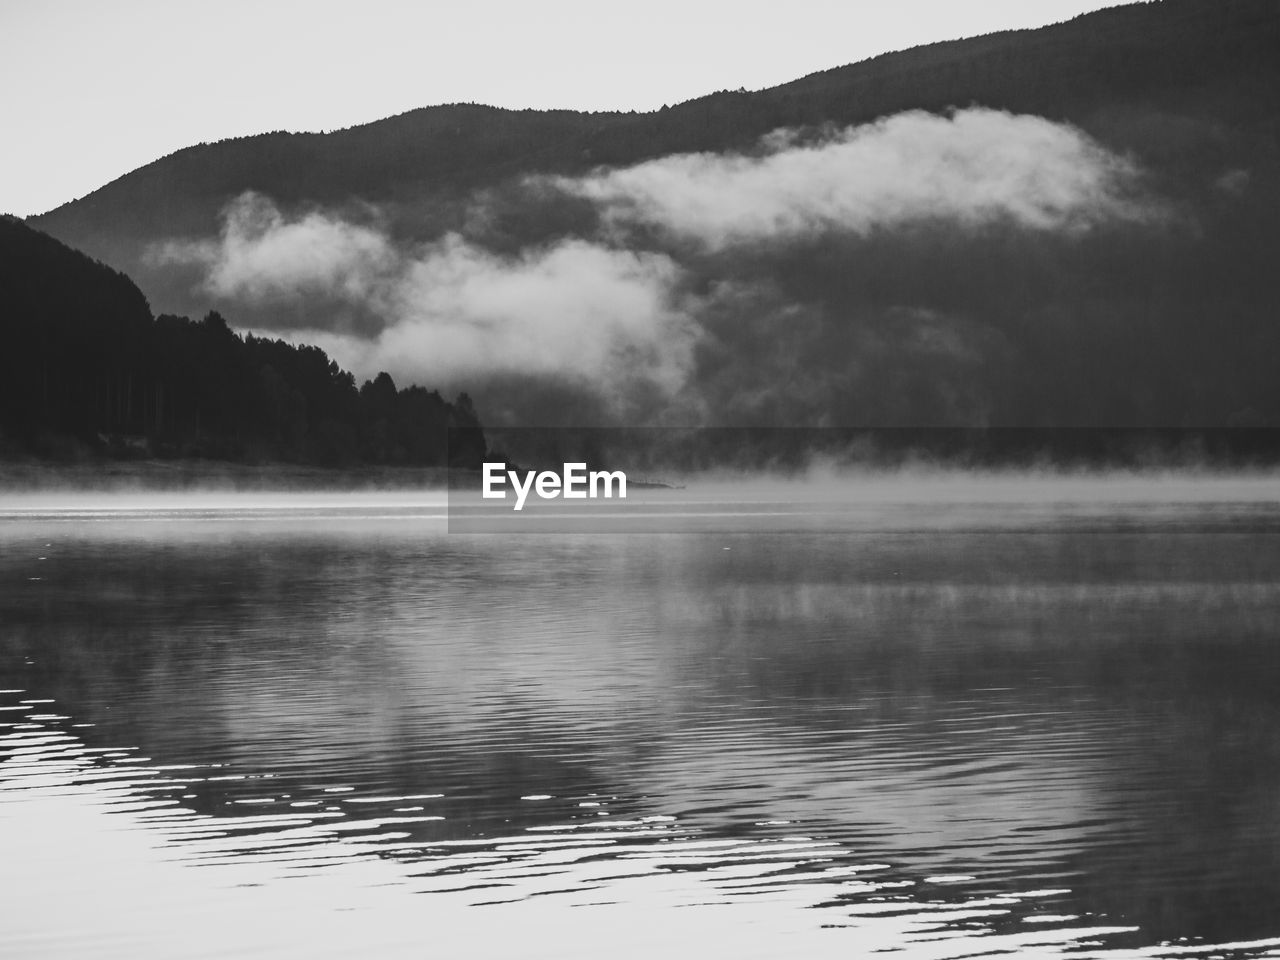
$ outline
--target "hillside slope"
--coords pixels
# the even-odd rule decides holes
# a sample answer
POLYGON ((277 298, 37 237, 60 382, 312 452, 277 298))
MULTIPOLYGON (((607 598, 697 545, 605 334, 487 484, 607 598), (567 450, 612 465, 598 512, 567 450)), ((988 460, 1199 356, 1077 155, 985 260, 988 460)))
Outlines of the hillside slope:
POLYGON ((825 71, 761 92, 721 92, 647 114, 510 111, 474 105, 438 105, 331 134, 274 134, 188 147, 31 222, 131 275, 161 309, 198 314, 213 304, 239 326, 320 338, 346 364, 467 388, 501 420, 755 423, 1105 425, 1280 424, 1276 260, 1280 253, 1280 4, 1273 0, 1158 0, 1095 12, 1055 26, 935 44, 825 71))
POLYGON ((135 255, 129 241, 205 232, 213 227, 222 204, 248 189, 288 203, 342 204, 356 198, 373 202, 468 189, 531 172, 577 172, 597 164, 620 166, 671 153, 742 148, 775 128, 831 123, 856 124, 908 109, 938 110, 975 104, 1072 121, 1104 139, 1158 153, 1164 146, 1123 125, 1127 110, 1173 110, 1234 125, 1267 124, 1273 134, 1280 105, 1280 9, 1274 0, 1160 0, 1089 13, 1063 24, 928 45, 817 73, 784 85, 753 93, 716 93, 652 113, 581 113, 569 111, 513 111, 471 104, 433 106, 333 133, 273 133, 192 146, 133 171, 86 196, 31 219, 33 225, 110 262, 135 255))
POLYGON ((93 454, 137 457, 142 455, 215 457, 232 460, 268 460, 335 465, 391 464, 435 466, 476 461, 483 451, 483 433, 466 397, 453 405, 418 385, 398 390, 386 373, 357 390, 355 379, 317 348, 234 334, 217 312, 197 321, 166 315, 153 319, 146 298, 128 277, 11 217, 0 217, 0 418, 0 454, 35 454, 62 460, 93 454), (452 426, 477 449, 450 451, 448 431, 452 426))

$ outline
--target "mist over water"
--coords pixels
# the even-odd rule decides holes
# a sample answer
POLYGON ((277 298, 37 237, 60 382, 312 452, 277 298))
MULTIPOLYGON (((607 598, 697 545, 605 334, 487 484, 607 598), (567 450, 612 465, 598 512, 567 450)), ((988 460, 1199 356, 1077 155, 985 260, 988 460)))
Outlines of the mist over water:
POLYGON ((646 492, 668 513, 716 507, 719 526, 702 533, 485 536, 447 533, 443 493, 338 495, 6 496, 0 509, 0 812, 1 884, 14 898, 0 919, 0 951, 22 956, 214 956, 251 949, 264 956, 421 955, 425 943, 450 956, 626 955, 849 956, 880 948, 926 958, 980 954, 1273 955, 1280 944, 1280 843, 1276 684, 1280 677, 1280 524, 1271 477, 1061 477, 901 475, 795 485, 759 481, 646 492), (790 504, 804 520, 778 531, 744 506, 790 504))

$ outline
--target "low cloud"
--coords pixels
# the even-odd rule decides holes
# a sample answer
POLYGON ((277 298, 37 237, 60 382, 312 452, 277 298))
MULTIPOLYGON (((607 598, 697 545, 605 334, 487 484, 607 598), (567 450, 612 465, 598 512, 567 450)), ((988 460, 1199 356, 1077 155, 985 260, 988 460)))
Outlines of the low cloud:
POLYGON ((687 154, 669 156, 626 168, 602 170, 582 178, 552 178, 541 181, 599 204, 607 223, 621 233, 636 225, 654 227, 718 250, 735 244, 795 238, 833 230, 862 235, 919 221, 949 221, 971 228, 1002 221, 1037 230, 1080 231, 1104 220, 1149 218, 1153 210, 1136 199, 1137 171, 1129 161, 1105 149, 1076 128, 1037 117, 984 109, 967 109, 946 117, 915 111, 805 139, 792 131, 779 131, 761 141, 757 155, 687 154))
POLYGON ((159 262, 195 263, 204 267, 203 290, 220 299, 258 302, 284 300, 317 293, 361 305, 383 294, 387 280, 399 271, 401 256, 387 237, 377 229, 355 224, 316 210, 289 220, 270 199, 247 191, 224 208, 222 229, 218 240, 164 243, 152 255, 159 262))
POLYGON ((252 305, 330 301, 330 311, 308 311, 311 322, 345 308, 375 316, 378 322, 353 330, 349 323, 281 324, 278 328, 316 342, 365 377, 383 369, 404 381, 457 384, 508 376, 553 378, 613 398, 636 386, 674 393, 688 376, 695 333, 690 314, 693 299, 682 293, 683 270, 666 254, 610 248, 574 237, 504 257, 451 234, 434 243, 397 247, 385 233, 316 210, 291 219, 268 199, 249 192, 227 205, 219 240, 165 244, 152 254, 157 261, 198 265, 204 270, 202 288, 217 300, 252 305))
MULTIPOLYGON (((713 422, 728 416, 774 422, 861 421, 974 422, 986 419, 989 400, 967 386, 984 359, 1013 356, 1001 336, 982 327, 1005 310, 998 283, 983 273, 1023 248, 1056 251, 1084 249, 1075 238, 1104 224, 1159 222, 1163 210, 1144 192, 1140 170, 1069 125, 985 109, 969 109, 942 116, 912 111, 856 128, 774 132, 748 154, 685 154, 575 177, 532 177, 472 196, 452 221, 427 224, 431 239, 402 240, 422 210, 285 211, 269 198, 248 192, 227 204, 217 238, 169 242, 152 249, 153 261, 199 269, 201 292, 243 325, 316 343, 363 379, 386 369, 400 382, 470 390, 517 419, 533 415, 530 396, 567 398, 558 409, 577 415, 572 403, 591 402, 613 417, 649 422, 672 411, 713 422), (795 243, 817 239, 823 243, 803 251, 795 243), (984 258, 984 236, 999 253, 984 258)), ((1026 262, 1040 271, 1074 269, 1066 260, 1048 252, 1026 262)), ((1045 289, 1069 289, 1071 284, 1046 277, 1045 289)))
POLYGON ((387 297, 396 320, 363 348, 358 365, 455 381, 497 375, 548 376, 612 392, 639 378, 671 391, 681 386, 688 372, 694 336, 688 299, 680 293, 682 270, 669 258, 661 254, 609 249, 575 238, 509 258, 492 254, 452 234, 409 259, 387 297))

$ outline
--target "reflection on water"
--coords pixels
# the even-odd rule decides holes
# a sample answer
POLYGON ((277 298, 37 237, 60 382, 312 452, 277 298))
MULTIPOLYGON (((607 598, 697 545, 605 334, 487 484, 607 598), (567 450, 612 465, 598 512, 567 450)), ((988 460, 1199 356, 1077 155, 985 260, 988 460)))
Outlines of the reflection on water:
POLYGON ((68 521, 50 504, 0 520, 0 889, 14 907, 0 914, 0 954, 20 956, 215 956, 251 948, 264 956, 397 955, 582 955, 848 956, 883 948, 922 957, 1007 953, 1275 955, 1280 943, 1280 536, 1270 504, 1217 506, 1201 501, 1137 521, 1130 503, 1104 524, 1045 518, 1004 528, 953 521, 930 533, 851 523, 836 533, 471 537, 446 534, 436 506, 312 504, 303 513, 169 508, 164 524, 93 511, 68 521))

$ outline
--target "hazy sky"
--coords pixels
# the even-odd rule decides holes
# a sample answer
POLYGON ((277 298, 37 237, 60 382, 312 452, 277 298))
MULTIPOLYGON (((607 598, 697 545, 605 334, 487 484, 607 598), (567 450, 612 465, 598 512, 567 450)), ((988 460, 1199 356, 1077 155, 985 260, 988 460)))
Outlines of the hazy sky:
POLYGON ((1014 27, 1040 26, 1113 4, 1114 0, 773 0, 651 0, 627 5, 596 0, 490 0, 476 3, 351 0, 0 0, 0 132, 0 211, 30 216, 82 195, 139 166, 192 143, 275 130, 325 130, 350 126, 430 104, 471 101, 507 107, 648 110, 723 89, 758 89, 895 49, 1014 27))

